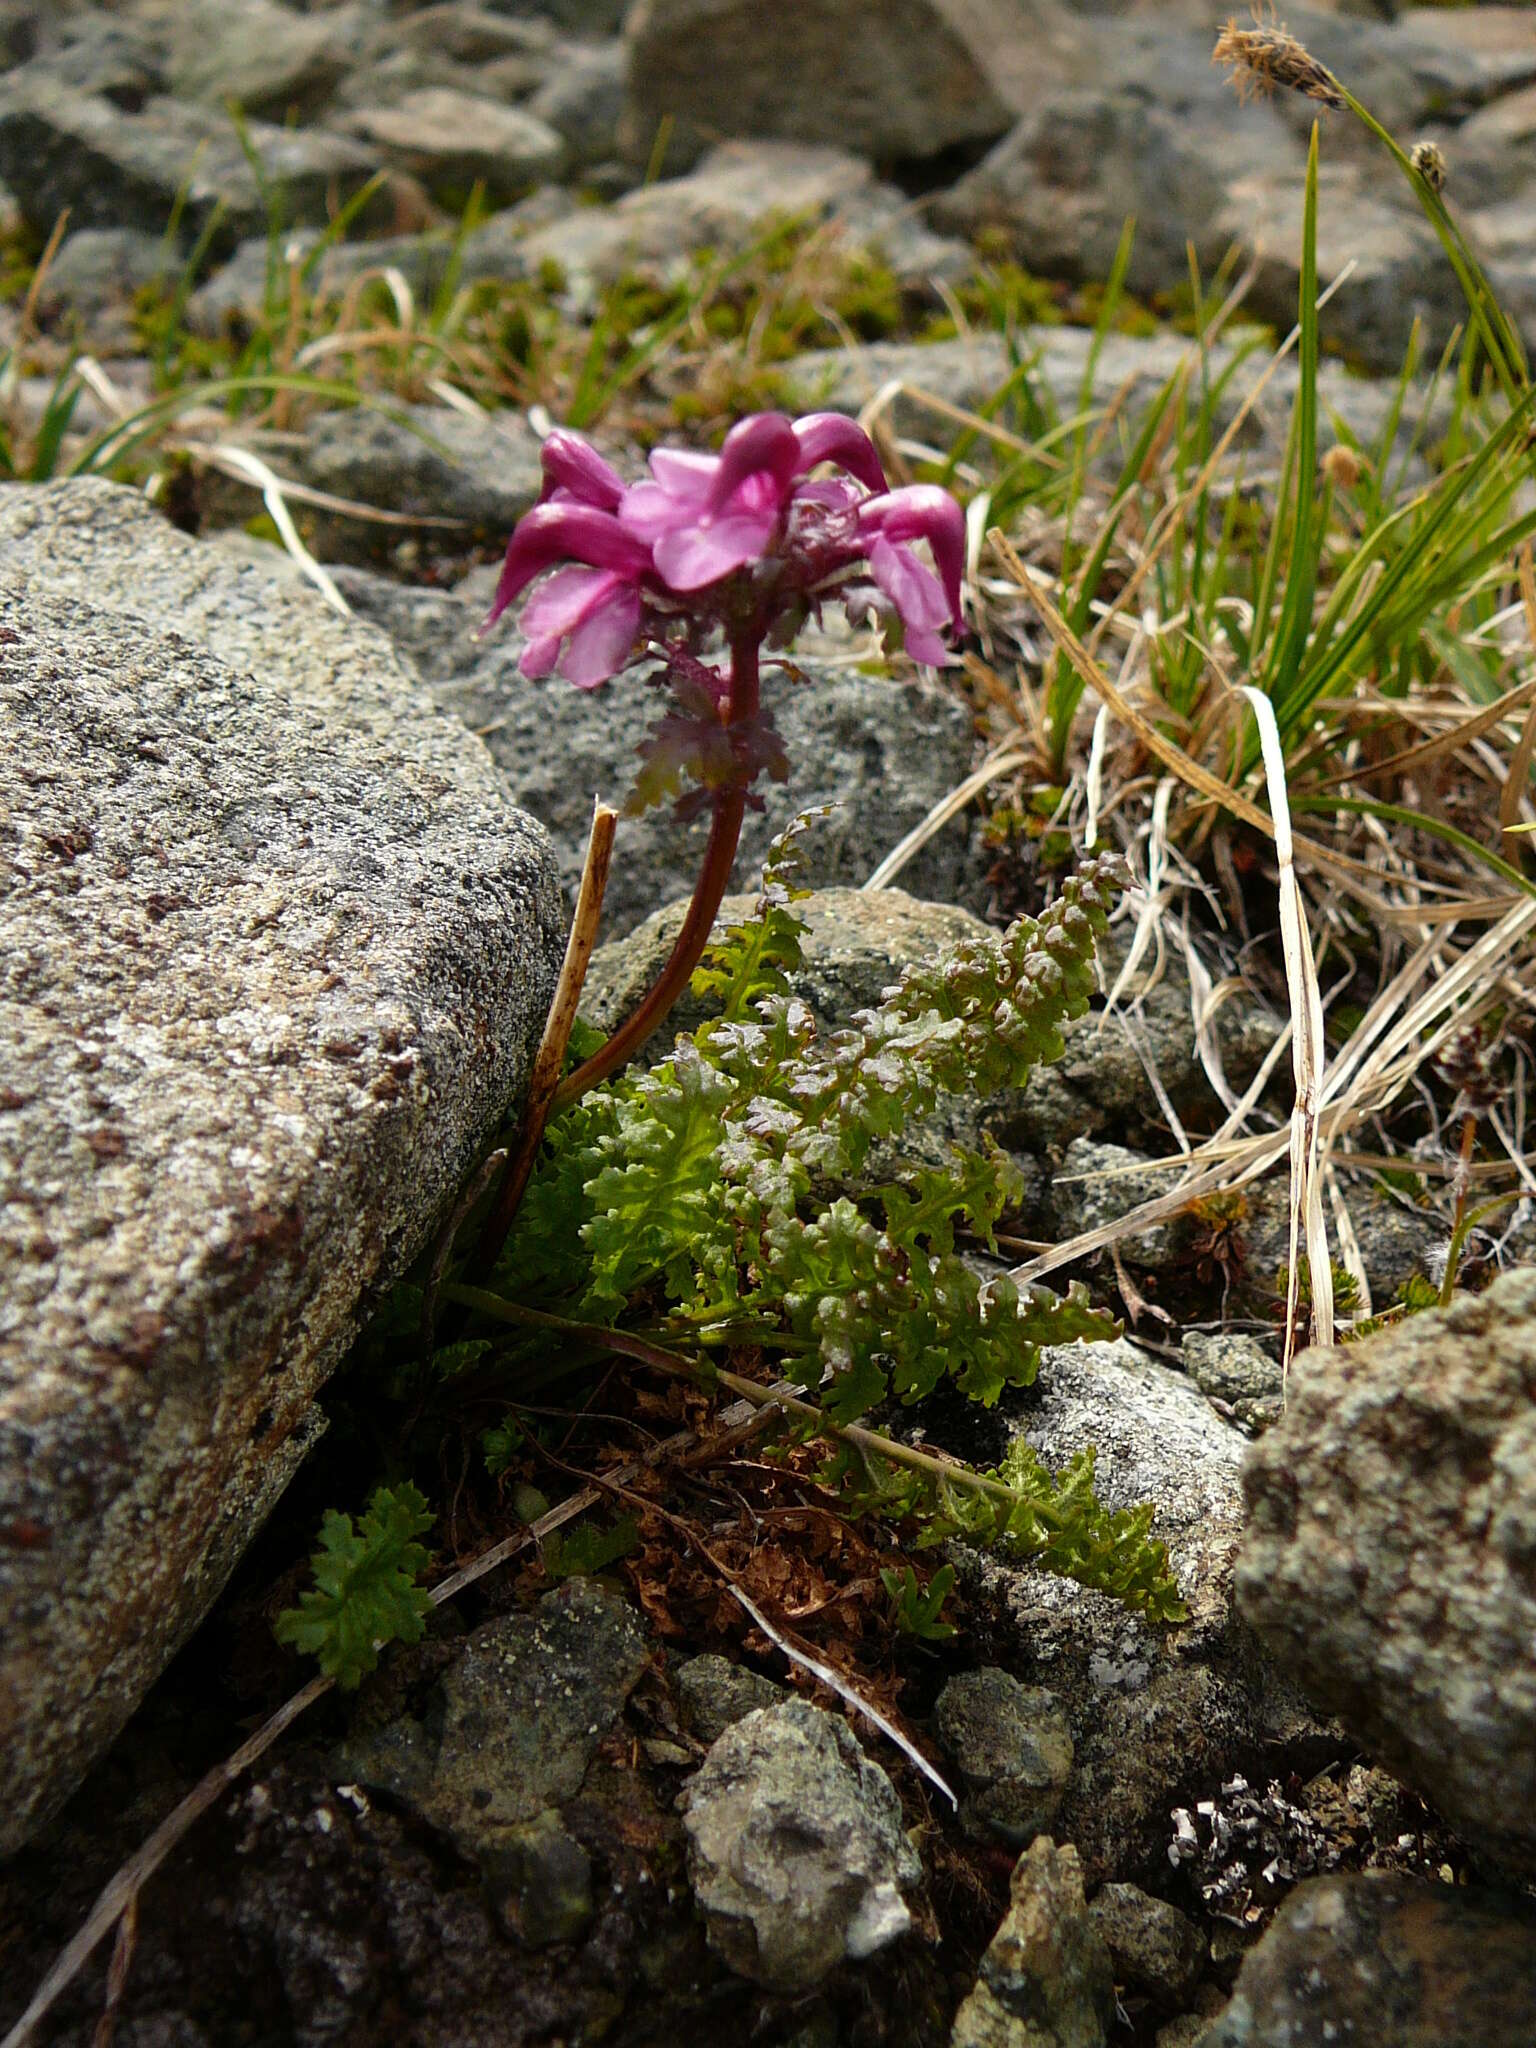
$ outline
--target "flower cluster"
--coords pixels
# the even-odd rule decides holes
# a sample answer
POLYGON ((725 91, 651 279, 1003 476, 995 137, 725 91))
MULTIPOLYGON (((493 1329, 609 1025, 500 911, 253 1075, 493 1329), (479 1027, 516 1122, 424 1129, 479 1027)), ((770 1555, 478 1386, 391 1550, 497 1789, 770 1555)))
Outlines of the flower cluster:
POLYGON ((740 421, 715 455, 660 449, 650 457, 650 478, 630 487, 581 435, 556 429, 543 444, 544 487, 539 504, 519 523, 511 538, 487 627, 522 593, 553 569, 524 608, 522 671, 531 678, 558 672, 580 688, 592 688, 622 670, 637 655, 695 654, 718 632, 735 653, 745 645, 782 644, 827 601, 839 601, 853 618, 881 615, 901 628, 902 642, 914 658, 937 667, 949 659, 941 632, 959 624, 965 525, 958 505, 944 490, 926 485, 890 490, 872 441, 850 418, 826 412, 798 419, 765 412, 740 421), (926 541, 932 568, 914 549, 926 541))

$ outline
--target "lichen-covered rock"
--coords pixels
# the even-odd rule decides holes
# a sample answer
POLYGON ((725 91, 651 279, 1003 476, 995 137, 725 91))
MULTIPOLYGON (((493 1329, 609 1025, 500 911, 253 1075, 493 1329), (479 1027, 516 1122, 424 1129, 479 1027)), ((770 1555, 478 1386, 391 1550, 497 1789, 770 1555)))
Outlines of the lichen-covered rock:
POLYGON ((843 1722, 799 1699, 750 1713, 720 1736, 687 1790, 690 1879, 714 1949, 733 1970, 781 1994, 810 1990, 842 1961, 862 1961, 907 1932, 912 1916, 902 1894, 918 1883, 922 1870, 903 1832, 900 1802, 885 1773, 868 1758, 843 1722))
POLYGON ((1199 1979, 1207 1951, 1207 1942, 1198 1927, 1179 1908, 1126 1882, 1103 1885, 1089 1907, 1090 1917, 1109 1950, 1118 1981, 1154 1999, 1164 2010, 1177 2011, 1186 2005, 1199 1979))
POLYGON ((1203 1332, 1187 1331, 1181 1344, 1185 1370, 1216 1408, 1254 1435, 1272 1424, 1283 1410, 1281 1365, 1253 1336, 1237 1331, 1203 1332))
POLYGON ((956 2015, 949 2048, 1103 2048, 1114 2007, 1114 1979, 1110 1956, 1085 1907, 1082 1872, 1076 1851, 1040 1836, 1020 1858, 1012 1874, 1009 1911, 983 1957, 976 1985, 956 2015))
POLYGON ((981 1841, 1002 1841, 1019 1848, 1050 1827, 1072 1772, 1073 1742, 1067 1717, 1056 1697, 1044 1689, 1026 1687, 1002 1669, 990 1667, 960 1674, 947 1682, 934 1708, 937 1735, 968 1789, 960 1811, 968 1833, 981 1841))
POLYGON ((1503 1275, 1483 1294, 1410 1319, 1358 1345, 1305 1353, 1292 1367, 1287 1415, 1252 1451, 1245 1476, 1250 1523, 1237 1568, 1241 1607, 1289 1673, 1363 1743, 1485 1848, 1536 1871, 1536 1379, 1536 1268, 1503 1275))
POLYGON ((1090 1445, 1096 1449, 1095 1492, 1114 1510, 1148 1502, 1191 1614, 1185 1624, 1154 1628, 1113 1600, 1036 1569, 952 1545, 969 1608, 989 1627, 995 1654, 1023 1684, 1048 1688, 1065 1707, 1074 1743, 1073 1769, 1051 1831, 1078 1848, 1090 1881, 1120 1878, 1166 1850, 1171 1808, 1205 1798, 1257 1753, 1322 1762, 1316 1722, 1239 1625, 1232 1603, 1232 1570, 1242 1526, 1241 1464, 1247 1440, 1219 1417, 1187 1377, 1152 1361, 1124 1342, 1047 1348, 1033 1389, 1004 1396, 990 1435, 944 1439, 947 1446, 991 1465, 1019 1431, 1053 1470, 1090 1445))
POLYGON ((1242 1964, 1231 2003, 1198 2040, 1197 2048, 1300 2048, 1300 2044, 1349 2043, 1351 2048, 1491 2048, 1536 2040, 1536 1912, 1521 1906, 1411 1878, 1365 1873, 1315 1878, 1298 1886, 1242 1964))
MULTIPOLYGON (((1178 1173, 1160 1169, 1146 1156, 1124 1146, 1080 1137, 1070 1143, 1051 1182, 1051 1203, 1057 1236, 1066 1240, 1115 1223, 1135 1209, 1168 1193, 1176 1185, 1178 1173)), ((1176 1214, 1118 1239, 1117 1248, 1129 1263, 1155 1271, 1167 1271, 1187 1256, 1193 1227, 1189 1216, 1176 1214)))
POLYGON ((375 1729, 355 1731, 344 1753, 345 1770, 370 1786, 381 1787, 453 1838, 462 1853, 478 1860, 494 1855, 517 1864, 527 1848, 526 1825, 577 1792, 600 1742, 621 1711, 650 1656, 641 1622, 624 1600, 591 1580, 574 1579, 546 1596, 533 1614, 497 1618, 476 1629, 442 1675, 421 1715, 409 1713, 375 1729))
POLYGON ((362 1305, 419 1247, 487 1129, 522 1083, 559 958, 561 908, 547 840, 510 802, 482 746, 441 715, 377 633, 334 616, 317 597, 179 536, 134 493, 83 481, 0 495, 0 1035, 0 1518, 11 1539, 0 1550, 0 1849, 15 1845, 63 1796, 204 1612, 319 1426, 311 1401, 353 1334, 362 1305))

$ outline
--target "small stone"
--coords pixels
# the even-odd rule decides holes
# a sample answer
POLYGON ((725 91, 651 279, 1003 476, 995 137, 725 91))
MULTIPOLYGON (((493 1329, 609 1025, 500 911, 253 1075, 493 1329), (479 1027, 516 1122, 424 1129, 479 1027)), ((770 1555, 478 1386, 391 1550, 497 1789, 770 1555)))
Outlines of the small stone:
POLYGON ((674 149, 696 154, 704 136, 743 135, 836 144, 881 161, 929 157, 998 136, 1007 127, 1011 113, 992 84, 985 53, 1007 37, 996 8, 951 8, 942 0, 804 0, 791 11, 762 6, 755 0, 642 0, 627 19, 631 145, 641 161, 662 119, 674 123, 674 149))
POLYGON ((1229 1416, 1251 1434, 1257 1434, 1277 1421, 1283 1411, 1283 1376, 1281 1367, 1255 1338, 1241 1332, 1186 1332, 1182 1347, 1185 1370, 1221 1413, 1229 1416))
POLYGON ((1204 1965, 1207 1944, 1198 1927, 1176 1905, 1154 1898, 1130 1883, 1109 1883, 1100 1888, 1089 1909, 1094 1924, 1109 1949, 1118 1981, 1152 1998, 1164 2011, 1177 2011, 1188 2005, 1204 1965))
POLYGON ((1070 1779, 1074 1752, 1069 1723, 1059 1700, 1046 1689, 1025 1687, 1004 1670, 990 1667, 959 1675, 946 1683, 935 1708, 935 1725, 941 1742, 965 1782, 967 1793, 961 1809, 966 1832, 976 1840, 999 1840, 1018 1847, 1042 1833, 1054 1818, 1070 1779))
POLYGON ((525 111, 445 87, 427 87, 409 94, 394 106, 362 109, 346 117, 346 130, 383 150, 393 163, 432 186, 446 185, 467 190, 478 182, 493 199, 513 199, 535 184, 558 177, 567 159, 565 142, 550 126, 525 111))
POLYGON ((1110 1956, 1090 1917, 1084 1901, 1082 1874, 1076 1850, 1040 1836, 1020 1858, 1012 1875, 1009 1910, 983 1957, 976 1985, 956 2014, 949 2048, 1104 2048, 1114 2007, 1114 1979, 1110 1956))
POLYGON ((720 1736, 689 1786, 686 1813, 690 1876, 713 1950, 737 1973, 782 1994, 811 1990, 840 1962, 864 1960, 908 1932, 912 1916, 902 1894, 918 1884, 922 1869, 903 1832, 900 1802, 887 1776, 865 1755, 844 1722, 797 1699, 750 1713, 720 1736))
POLYGON ((713 1744, 726 1729, 757 1709, 771 1707, 786 1697, 784 1689, 763 1675, 736 1664, 714 1653, 695 1657, 679 1667, 673 1678, 686 1728, 704 1744, 713 1744))
MULTIPOLYGON (((1134 1209, 1171 1191, 1177 1175, 1155 1168, 1147 1157, 1118 1144, 1096 1142, 1083 1136, 1069 1144, 1052 1182, 1051 1199, 1059 1236, 1074 1237, 1118 1221, 1134 1209)), ((1175 1215, 1117 1240, 1117 1249, 1128 1264, 1156 1271, 1171 1269, 1186 1255, 1191 1237, 1190 1219, 1175 1215)))
POLYGON ((531 1821, 504 1832, 494 1845, 483 1849, 480 1860, 489 1893, 509 1931, 531 1947, 574 1939, 591 1917, 593 1909, 591 1860, 584 1849, 566 1832, 556 1811, 547 1808, 531 1821))
MULTIPOLYGON (((226 113, 158 97, 127 119, 109 100, 70 89, 49 78, 25 76, 0 93, 0 176, 11 187, 33 231, 46 235, 66 208, 75 228, 129 226, 160 234, 177 207, 188 239, 207 233, 214 255, 268 228, 271 189, 281 189, 287 220, 297 225, 321 225, 374 174, 377 159, 354 142, 319 129, 291 129, 253 120, 239 133, 226 113), (244 152, 246 142, 261 163, 264 182, 258 180, 244 152)), ((387 209, 381 196, 363 210, 376 219, 387 209)))
POLYGON ((383 1788, 450 1836, 463 1854, 479 1860, 500 1857, 510 1843, 516 1861, 526 1850, 522 1826, 578 1792, 594 1754, 650 1659, 640 1620, 626 1602, 593 1580, 577 1578, 545 1596, 534 1613, 500 1617, 473 1631, 439 1681, 429 1708, 420 1718, 406 1713, 378 1729, 354 1732, 341 1757, 344 1771, 362 1784, 383 1788))

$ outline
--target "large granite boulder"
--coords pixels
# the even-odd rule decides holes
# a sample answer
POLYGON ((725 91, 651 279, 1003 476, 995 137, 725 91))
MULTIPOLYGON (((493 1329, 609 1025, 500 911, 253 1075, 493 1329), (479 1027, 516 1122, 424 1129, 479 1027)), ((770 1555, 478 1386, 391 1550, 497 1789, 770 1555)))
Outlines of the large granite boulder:
POLYGON ((522 1083, 558 963, 562 906, 549 841, 513 804, 482 745, 441 713, 380 633, 332 614, 313 593, 176 534, 136 495, 90 480, 0 493, 0 1399, 0 1853, 17 1845, 62 1800, 208 1606, 321 1426, 312 1402, 374 1293, 419 1247, 480 1141, 522 1083))
POLYGON ((1536 1269, 1526 1267, 1499 1278, 1485 1293, 1421 1315, 1356 1345, 1302 1354, 1291 1370, 1287 1415, 1252 1451, 1244 1477, 1250 1519, 1236 1575, 1240 1605, 1289 1673, 1382 1761, 1405 1777, 1476 1844, 1536 1872, 1536 1269))

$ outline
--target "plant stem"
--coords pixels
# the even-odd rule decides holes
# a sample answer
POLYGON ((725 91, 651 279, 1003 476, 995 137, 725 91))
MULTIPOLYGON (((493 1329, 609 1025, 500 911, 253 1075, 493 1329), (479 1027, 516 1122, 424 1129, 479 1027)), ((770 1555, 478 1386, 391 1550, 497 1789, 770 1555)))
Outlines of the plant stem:
MULTIPOLYGON (((767 1388, 734 1373, 688 1358, 649 1337, 523 1307, 485 1290, 454 1283, 444 1287, 444 1297, 493 1320, 547 1329, 705 1387, 718 1386, 759 1407, 773 1405, 820 1436, 845 1443, 864 1454, 985 1495, 1008 1505, 1016 1504, 1021 1495, 1002 1481, 857 1425, 836 1423, 817 1406, 779 1387, 767 1388)), ((1066 1526, 1060 1513, 1048 1504, 1031 1500, 1030 1507, 1042 1524, 1056 1532, 1066 1526)))
POLYGON ((556 1095, 558 1082, 598 929, 618 814, 600 801, 595 804, 583 874, 563 963, 529 1082, 521 1129, 508 1168, 481 1234, 474 1261, 476 1271, 486 1273, 495 1264, 523 1196, 556 1095))
MULTIPOLYGON (((626 1063, 660 1026, 685 990, 706 946, 733 869, 745 808, 745 788, 737 784, 716 794, 713 821, 687 913, 667 961, 640 1005, 594 1056, 567 1076, 553 1095, 552 1112, 562 1110, 626 1063)), ((729 728, 756 716, 759 704, 759 640, 755 634, 743 634, 731 642, 731 678, 722 720, 729 728)))

